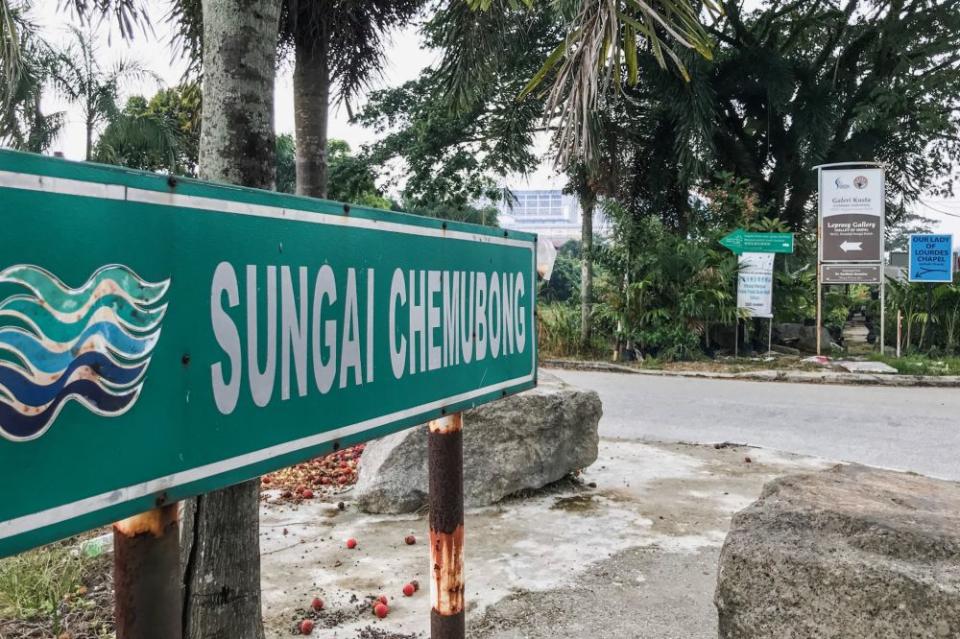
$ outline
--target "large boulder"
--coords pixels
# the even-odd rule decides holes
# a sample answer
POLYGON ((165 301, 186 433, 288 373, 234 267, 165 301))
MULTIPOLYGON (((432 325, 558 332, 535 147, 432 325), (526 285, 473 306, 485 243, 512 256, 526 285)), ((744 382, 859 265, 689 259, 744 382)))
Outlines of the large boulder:
POLYGON ((773 326, 772 336, 774 343, 790 346, 795 346, 800 341, 801 333, 805 327, 799 323, 781 323, 773 326))
MULTIPOLYGON (((603 409, 597 393, 575 388, 541 371, 537 388, 464 412, 464 491, 466 506, 489 505, 523 489, 536 489, 562 478, 572 471, 590 466, 598 457, 598 423, 603 409)), ((426 506, 428 490, 427 452, 427 428, 418 426, 368 443, 362 457, 355 491, 357 504, 363 511, 376 513, 403 513, 416 511, 426 506)))
POLYGON ((834 639, 860 637, 878 639, 960 638, 960 484, 859 466, 838 466, 826 471, 785 477, 768 483, 759 500, 735 516, 721 554, 715 602, 719 615, 719 639, 834 639))
MULTIPOLYGON (((799 338, 795 345, 801 350, 815 353, 817 348, 816 340, 817 330, 815 326, 801 326, 799 333, 799 338)), ((842 348, 834 339, 829 330, 825 327, 821 327, 821 346, 822 352, 827 353, 833 350, 838 350, 842 348)))

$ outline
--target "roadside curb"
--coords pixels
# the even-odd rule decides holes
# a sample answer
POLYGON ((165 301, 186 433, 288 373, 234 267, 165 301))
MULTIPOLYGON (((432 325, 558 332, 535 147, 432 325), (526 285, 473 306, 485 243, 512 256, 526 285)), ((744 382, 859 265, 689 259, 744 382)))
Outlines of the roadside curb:
POLYGON ((927 387, 960 388, 960 376, 880 375, 857 373, 767 370, 761 370, 736 373, 722 373, 698 371, 671 371, 642 369, 624 365, 604 362, 557 359, 540 359, 540 367, 587 371, 605 372, 666 377, 679 377, 711 379, 819 384, 888 386, 893 387, 927 387))

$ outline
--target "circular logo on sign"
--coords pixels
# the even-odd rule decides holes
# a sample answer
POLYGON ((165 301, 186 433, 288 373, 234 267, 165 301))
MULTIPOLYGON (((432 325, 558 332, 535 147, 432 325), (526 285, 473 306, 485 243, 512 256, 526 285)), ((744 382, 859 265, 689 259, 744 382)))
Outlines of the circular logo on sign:
POLYGON ((868 181, 865 176, 856 176, 853 181, 854 186, 858 189, 863 189, 867 187, 868 181))

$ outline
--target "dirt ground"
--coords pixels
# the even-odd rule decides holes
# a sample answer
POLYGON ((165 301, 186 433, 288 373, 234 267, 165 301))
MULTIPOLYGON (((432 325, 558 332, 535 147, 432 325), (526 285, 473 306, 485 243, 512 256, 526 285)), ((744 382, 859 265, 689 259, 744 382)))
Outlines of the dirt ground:
MULTIPOLYGON (((599 460, 576 481, 562 482, 538 493, 466 513, 466 572, 469 636, 481 639, 585 638, 712 639, 718 635, 712 599, 717 559, 732 514, 756 499, 764 482, 783 474, 827 467, 826 461, 736 446, 720 447, 603 440, 599 460)), ((405 638, 429 635, 429 566, 426 516, 369 516, 355 511, 346 492, 342 509, 335 503, 315 500, 296 504, 264 504, 261 520, 265 622, 269 639, 294 636, 298 622, 309 615, 316 620, 313 636, 336 638, 405 638), (390 615, 381 621, 372 614, 371 598, 382 595, 389 599, 390 615), (402 586, 416 579, 423 587, 411 597, 403 597, 402 586), (324 599, 325 609, 319 613, 307 611, 314 596, 324 599), (347 538, 357 539, 357 549, 346 549, 347 538), (407 546, 404 537, 414 534, 418 543, 407 546)))

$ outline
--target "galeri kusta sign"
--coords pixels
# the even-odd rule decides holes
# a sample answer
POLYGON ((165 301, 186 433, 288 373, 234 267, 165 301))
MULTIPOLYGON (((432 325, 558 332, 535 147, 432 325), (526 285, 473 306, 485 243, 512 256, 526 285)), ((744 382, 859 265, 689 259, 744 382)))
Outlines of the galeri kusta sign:
POLYGON ((883 242, 884 190, 882 169, 825 169, 821 172, 820 197, 819 202, 820 212, 821 262, 875 262, 881 259, 883 242))
POLYGON ((220 488, 302 460, 530 388, 536 384, 535 236, 347 206, 341 204, 0 151, 0 477, 12 488, 0 503, 0 557, 171 502, 220 488))

